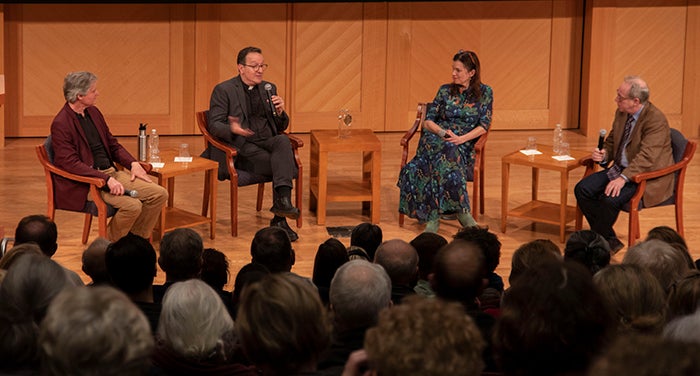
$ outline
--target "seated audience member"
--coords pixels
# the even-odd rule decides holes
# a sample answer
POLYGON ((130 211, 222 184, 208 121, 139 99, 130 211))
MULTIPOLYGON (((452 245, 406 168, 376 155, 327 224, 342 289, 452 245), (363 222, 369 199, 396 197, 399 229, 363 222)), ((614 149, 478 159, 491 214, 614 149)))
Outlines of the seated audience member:
POLYGON ((479 329, 486 343, 486 348, 484 352, 484 359, 487 370, 492 371, 496 368, 493 358, 490 344, 495 318, 491 315, 484 312, 479 305, 477 298, 481 293, 486 281, 487 275, 484 263, 484 255, 481 249, 475 243, 459 239, 455 239, 440 249, 434 260, 433 272, 431 276, 431 285, 437 297, 449 301, 460 303, 464 307, 464 312, 472 318, 479 329))
POLYGON ((270 273, 290 272, 295 262, 295 254, 290 241, 289 237, 285 231, 276 226, 269 226, 261 229, 257 231, 251 243, 251 262, 261 264, 267 268, 270 273))
POLYGON ((632 264, 621 264, 605 267, 593 276, 593 280, 612 318, 613 324, 617 326, 618 333, 626 334, 632 332, 643 334, 659 334, 666 321, 666 296, 658 280, 647 270, 640 266, 632 264))
POLYGON ((381 265, 390 277, 392 284, 392 302, 399 305, 405 296, 415 294, 414 288, 418 275, 418 255, 414 247, 405 241, 398 239, 393 239, 384 242, 378 247, 374 259, 374 263, 381 265))
POLYGON ((678 281, 690 270, 687 258, 685 254, 667 243, 656 239, 640 242, 629 248, 624 257, 622 263, 625 264, 635 264, 647 268, 659 281, 667 294, 674 283, 678 281))
POLYGON ((173 284, 165 294, 158 329, 158 342, 152 358, 156 375, 257 375, 253 368, 231 362, 235 348, 234 324, 218 294, 204 282, 198 279, 192 279, 173 284))
POLYGON ((342 265, 337 271, 331 283, 330 292, 330 301, 334 319, 333 334, 333 341, 329 350, 323 357, 318 367, 323 375, 340 375, 348 357, 351 352, 362 348, 366 330, 376 324, 380 311, 391 306, 391 281, 384 269, 380 265, 361 260, 352 260, 342 265))
POLYGON ((432 270, 434 258, 440 248, 447 244, 447 240, 439 234, 430 232, 423 232, 414 238, 410 243, 417 251, 419 259, 418 267, 419 271, 419 275, 417 283, 413 290, 419 295, 434 296, 434 292, 430 286, 429 278, 428 277, 432 270))
POLYGON ((578 263, 566 262, 549 262, 528 270, 518 277, 504 297, 502 304, 502 314, 496 325, 493 339, 495 354, 505 375, 581 375, 586 371, 594 358, 600 354, 609 337, 613 324, 602 298, 594 285, 589 272, 578 263))
POLYGON ((91 278, 92 282, 90 282, 89 286, 106 285, 112 284, 106 269, 105 260, 105 252, 110 243, 106 238, 98 237, 86 248, 82 255, 82 271, 91 278))
POLYGON ((46 256, 41 250, 38 245, 32 242, 33 243, 26 243, 14 246, 6 252, 4 256, 0 260, 0 269, 4 270, 8 270, 17 260, 25 255, 31 254, 41 256, 46 256))
POLYGON ((202 261, 202 255, 204 250, 202 238, 198 233, 191 229, 187 228, 179 228, 165 234, 160 244, 160 251, 158 259, 158 266, 166 273, 165 283, 162 285, 153 285, 154 302, 161 303, 164 295, 168 287, 174 283, 200 277, 202 261))
POLYGON ((229 267, 229 260, 223 252, 213 248, 205 248, 203 252, 202 263, 202 268, 200 278, 204 282, 217 292, 228 311, 232 314, 232 296, 231 292, 224 290, 224 288, 229 279, 230 274, 229 267))
POLYGON ((649 231, 645 240, 656 239, 663 241, 682 251, 689 261, 689 267, 692 269, 698 269, 697 265, 698 261, 693 261, 686 242, 684 238, 675 230, 667 226, 657 226, 649 231))
POLYGON ((59 294, 49 307, 46 317, 42 323, 39 344, 41 349, 42 367, 46 375, 76 376, 101 375, 147 375, 150 365, 149 358, 153 349, 153 339, 146 319, 143 314, 124 294, 109 286, 99 286, 92 288, 74 288, 66 290, 59 294))
MULTIPOLYGON (((44 254, 50 258, 56 253, 58 247, 57 240, 58 236, 56 223, 44 215, 30 215, 21 219, 16 228, 14 246, 32 242, 36 243, 44 254)), ((84 285, 81 278, 75 272, 64 267, 64 270, 72 283, 77 286, 84 285)))
POLYGON ((600 235, 590 230, 581 230, 572 233, 566 243, 564 251, 564 260, 578 262, 588 269, 592 276, 603 268, 609 265, 611 257, 610 247, 606 240, 600 235))
POLYGON ((313 285, 303 278, 291 273, 273 273, 260 281, 247 286, 243 292, 236 328, 244 352, 264 376, 313 374, 317 368, 317 362, 330 343, 330 335, 331 327, 326 316, 326 311, 313 285))
POLYGON ((472 319, 464 314, 459 304, 446 302, 440 299, 430 299, 420 296, 412 296, 407 298, 403 304, 382 312, 377 325, 367 331, 364 347, 370 368, 375 374, 385 376, 419 375, 424 376, 435 376, 452 375, 479 376, 485 366, 481 357, 484 347, 484 341, 472 319))
POLYGON ((662 334, 664 338, 675 341, 700 344, 700 310, 684 316, 679 316, 669 321, 664 328, 662 334))
POLYGON ((458 231, 454 238, 473 242, 480 248, 484 256, 484 264, 487 274, 488 285, 484 288, 480 294, 479 299, 481 301, 482 309, 487 310, 493 314, 498 315, 500 304, 502 294, 504 290, 504 285, 502 277, 495 273, 495 269, 500 264, 501 244, 496 235, 487 229, 476 225, 464 227, 458 231))
POLYGON ((640 335, 619 336, 593 365, 588 375, 593 376, 615 376, 624 375, 647 376, 678 376, 697 375, 700 369, 700 344, 675 341, 656 336, 640 335))
POLYGON ((240 299, 242 295, 242 292, 247 285, 258 281, 264 278, 265 276, 270 274, 269 270, 264 265, 256 263, 249 263, 242 267, 236 276, 234 283, 234 288, 232 294, 232 318, 235 320, 237 316, 237 311, 240 304, 240 299))
POLYGON ((52 300, 65 288, 71 285, 62 267, 44 255, 26 254, 15 259, 0 286, 0 374, 9 375, 30 375, 39 374, 39 351, 37 342, 39 335, 39 327, 52 300))
POLYGON ((357 246, 352 246, 352 245, 348 247, 347 246, 346 252, 347 251, 349 261, 350 260, 357 260, 372 261, 369 257, 366 251, 362 248, 357 246))
POLYGON ((156 332, 161 311, 161 304, 154 302, 153 293, 153 282, 157 272, 156 263, 156 253, 149 241, 136 235, 130 233, 115 242, 109 245, 105 253, 105 265, 113 285, 127 295, 131 300, 145 315, 148 320, 152 334, 156 332))
POLYGON ((351 233, 350 245, 360 247, 367 253, 369 262, 373 261, 377 249, 383 240, 383 232, 379 226, 371 223, 363 222, 354 227, 351 233))
POLYGON ((519 275, 530 269, 537 268, 542 262, 556 262, 562 260, 561 249, 549 239, 537 239, 523 244, 515 250, 512 256, 511 265, 511 271, 509 277, 509 284, 512 285, 519 275))
POLYGON ((312 276, 312 280, 314 284, 318 289, 320 297, 325 306, 328 306, 329 300, 329 292, 331 281, 337 269, 346 262, 348 261, 348 255, 345 247, 342 242, 334 238, 330 238, 319 245, 314 261, 312 276))
POLYGON ((668 302, 668 309, 667 322, 679 317, 694 314, 700 305, 700 271, 696 270, 691 270, 685 274, 681 280, 672 285, 669 293, 668 302))

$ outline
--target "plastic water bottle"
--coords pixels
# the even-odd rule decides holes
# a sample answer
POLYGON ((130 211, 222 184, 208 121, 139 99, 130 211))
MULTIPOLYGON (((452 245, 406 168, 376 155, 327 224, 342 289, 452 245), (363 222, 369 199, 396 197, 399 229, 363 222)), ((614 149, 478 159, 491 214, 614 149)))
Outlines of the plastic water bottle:
POLYGON ((149 162, 160 162, 159 151, 159 135, 154 127, 151 132, 149 139, 149 145, 150 153, 149 162))
POLYGON ((146 162, 147 160, 147 138, 146 129, 147 123, 139 123, 138 142, 138 157, 139 161, 146 162))
POLYGON ((563 141, 563 131, 561 125, 562 124, 556 124, 554 131, 553 140, 553 153, 555 156, 560 155, 561 151, 561 144, 563 141))

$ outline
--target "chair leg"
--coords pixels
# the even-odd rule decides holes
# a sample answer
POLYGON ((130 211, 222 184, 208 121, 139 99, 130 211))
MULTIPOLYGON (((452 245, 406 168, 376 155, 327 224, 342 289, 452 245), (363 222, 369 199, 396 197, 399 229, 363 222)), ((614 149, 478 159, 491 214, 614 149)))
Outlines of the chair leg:
POLYGON ((210 180, 206 174, 205 173, 204 180, 204 187, 201 216, 206 217, 207 217, 209 203, 209 199, 211 192, 212 187, 210 187, 210 180))
POLYGON ((478 169, 475 168, 474 173, 473 181, 472 183, 473 187, 472 194, 472 203, 471 214, 475 221, 477 221, 479 216, 479 205, 478 207, 479 199, 479 195, 481 192, 479 191, 480 183, 480 178, 478 169))
POLYGON ((256 205, 256 209, 258 212, 262 210, 262 206, 264 191, 264 183, 260 183, 259 185, 258 183, 258 189, 256 205))
POLYGON ((639 237, 639 222, 638 211, 631 208, 629 213, 628 238, 628 247, 633 246, 636 241, 639 237))
POLYGON ((237 193, 237 182, 230 181, 230 207, 231 229, 231 234, 233 237, 237 237, 237 208, 238 204, 237 193))
POLYGON ((399 226, 403 227, 404 223, 404 215, 403 213, 399 213, 399 226))
POLYGON ((299 215, 296 221, 297 229, 302 227, 302 216, 303 209, 302 211, 303 199, 303 175, 302 166, 298 166, 298 172, 296 180, 296 189, 295 193, 296 197, 296 206, 299 210, 299 215))
POLYGON ((683 212, 682 205, 677 202, 676 201, 675 207, 676 223, 676 227, 677 231, 681 237, 684 237, 684 235, 683 212))
MULTIPOLYGON (((483 162, 481 167, 480 165, 479 172, 479 202, 480 200, 479 210, 480 214, 484 214, 485 207, 484 188, 484 169, 483 162)), ((483 154, 482 157, 483 159, 483 154)))
POLYGON ((89 234, 91 229, 92 215, 90 214, 85 214, 84 225, 83 233, 82 238, 82 244, 86 244, 88 240, 89 234))

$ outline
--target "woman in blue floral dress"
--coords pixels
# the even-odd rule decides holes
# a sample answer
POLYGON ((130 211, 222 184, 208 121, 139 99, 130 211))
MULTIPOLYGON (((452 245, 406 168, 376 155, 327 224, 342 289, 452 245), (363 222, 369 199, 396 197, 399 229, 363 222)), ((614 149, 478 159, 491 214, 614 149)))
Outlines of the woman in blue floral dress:
POLYGON ((446 213, 456 213, 461 226, 477 225, 471 214, 466 182, 473 175, 474 153, 474 145, 479 136, 487 132, 491 123, 493 95, 491 87, 481 83, 479 59, 473 51, 460 51, 453 57, 452 72, 453 83, 440 86, 433 102, 429 104, 415 157, 402 168, 397 185, 400 189, 399 212, 426 224, 425 232, 438 232, 440 215, 446 213))

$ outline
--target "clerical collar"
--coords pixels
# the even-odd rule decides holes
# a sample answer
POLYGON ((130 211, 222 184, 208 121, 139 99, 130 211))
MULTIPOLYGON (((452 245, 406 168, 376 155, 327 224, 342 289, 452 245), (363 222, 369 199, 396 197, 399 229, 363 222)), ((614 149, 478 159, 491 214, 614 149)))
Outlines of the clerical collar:
POLYGON ((248 90, 252 90, 255 86, 256 85, 250 85, 249 87, 248 85, 248 90))

